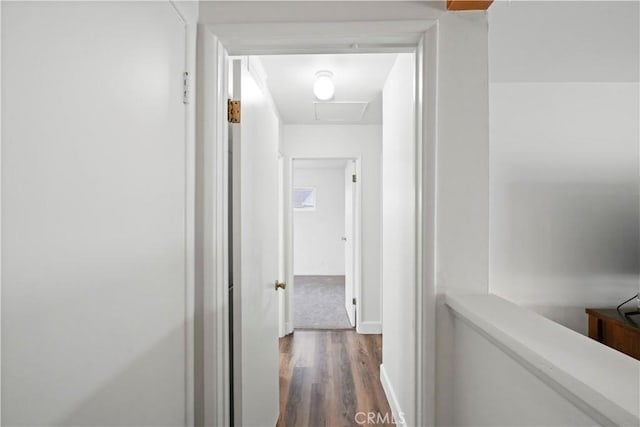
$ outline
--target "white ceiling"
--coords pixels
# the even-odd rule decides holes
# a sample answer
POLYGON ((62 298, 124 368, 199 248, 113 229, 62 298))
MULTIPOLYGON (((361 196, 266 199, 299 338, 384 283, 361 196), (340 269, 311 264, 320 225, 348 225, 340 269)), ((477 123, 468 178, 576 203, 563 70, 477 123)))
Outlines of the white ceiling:
POLYGON ((382 90, 387 77, 396 59, 397 54, 324 54, 320 55, 275 55, 259 57, 266 74, 267 84, 271 92, 284 124, 380 124, 382 117, 382 90), (315 98, 312 90, 316 72, 321 70, 329 70, 334 74, 335 94, 333 101, 337 103, 354 102, 368 102, 361 120, 339 121, 316 120, 315 98))

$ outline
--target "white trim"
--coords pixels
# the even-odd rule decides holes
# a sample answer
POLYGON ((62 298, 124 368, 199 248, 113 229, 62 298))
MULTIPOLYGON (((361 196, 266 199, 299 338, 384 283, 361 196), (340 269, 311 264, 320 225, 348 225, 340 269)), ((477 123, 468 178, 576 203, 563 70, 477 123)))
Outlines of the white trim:
MULTIPOLYGON (((227 165, 231 165, 231 173, 232 187, 229 202, 231 209, 231 219, 232 223, 230 251, 227 251, 227 255, 231 254, 233 260, 230 273, 232 283, 233 283, 231 344, 233 356, 231 360, 233 367, 231 371, 233 390, 231 415, 233 419, 232 424, 243 426, 243 405, 249 406, 249 402, 245 401, 242 388, 244 372, 242 368, 245 357, 243 346, 242 325, 243 316, 242 309, 242 289, 240 285, 243 279, 242 272, 243 263, 241 258, 243 230, 242 223, 242 208, 243 204, 242 193, 240 189, 242 172, 241 143, 242 126, 231 126, 226 124, 222 125, 228 129, 228 150, 231 154, 231 159, 227 161, 227 165)), ((239 58, 229 58, 230 67, 229 67, 231 87, 229 88, 232 99, 242 99, 242 78, 243 68, 247 63, 246 58, 239 58)), ((223 146, 226 141, 221 141, 223 146)))
MULTIPOLYGON (((185 320, 184 324, 185 342, 184 386, 185 398, 185 426, 192 427, 196 424, 195 404, 196 394, 195 375, 196 367, 195 318, 196 286, 195 282, 196 258, 195 244, 196 236, 196 220, 195 216, 196 206, 196 122, 195 93, 192 87, 188 95, 191 99, 190 103, 185 106, 184 111, 185 165, 185 202, 184 206, 185 218, 184 231, 185 235, 184 244, 184 256, 185 268, 184 281, 185 285, 184 294, 184 300, 185 320)), ((184 27, 184 70, 189 73, 191 81, 195 81, 197 64, 197 17, 187 19, 174 0, 168 0, 169 5, 176 14, 179 21, 184 27)))
POLYGON ((393 417, 395 421, 395 425, 403 427, 408 427, 405 420, 404 413, 400 407, 393 387, 389 380, 384 364, 380 364, 380 380, 386 397, 392 412, 393 417))
POLYGON ((365 321, 357 323, 356 329, 357 333, 362 334, 382 334, 382 322, 378 321, 365 321))
MULTIPOLYGON (((418 337, 422 337, 423 313, 423 257, 424 233, 423 229, 424 203, 424 178, 424 151, 423 142, 424 124, 422 119, 424 111, 424 35, 420 41, 414 58, 415 62, 415 85, 414 89, 415 97, 414 107, 415 117, 415 136, 416 140, 415 149, 416 196, 415 203, 416 210, 414 219, 416 236, 415 247, 416 254, 415 261, 415 281, 414 306, 415 338, 414 342, 416 354, 414 361, 414 374, 416 379, 423 377, 422 347, 419 343, 418 337)), ((415 420, 416 425, 421 425, 422 421, 421 405, 423 393, 420 381, 416 380, 414 384, 415 390, 415 398, 414 405, 416 409, 415 420)))
MULTIPOLYGON (((284 234, 285 246, 284 250, 285 256, 285 263, 284 267, 286 280, 289 285, 284 294, 284 303, 282 308, 284 321, 284 327, 283 336, 294 332, 293 316, 293 294, 295 285, 294 279, 293 229, 293 210, 292 206, 293 178, 293 159, 283 155, 284 161, 283 181, 284 189, 284 234)), ((282 142, 282 132, 280 136, 282 142)))
MULTIPOLYGON (((346 223, 345 226, 345 237, 353 241, 351 247, 351 262, 347 264, 346 253, 345 251, 345 279, 347 272, 347 268, 351 269, 350 273, 351 298, 357 298, 357 292, 356 271, 358 267, 356 249, 361 245, 356 245, 356 228, 359 223, 356 219, 362 220, 357 211, 358 197, 358 190, 357 181, 358 172, 356 159, 351 159, 345 168, 345 172, 350 166, 352 178, 350 182, 345 175, 345 196, 347 191, 347 187, 350 187, 351 196, 349 201, 351 205, 351 215, 348 220, 345 215, 345 220, 351 223, 351 235, 346 235, 346 223), (356 177, 355 187, 353 180, 354 174, 356 177)), ((345 293, 345 309, 348 314, 349 321, 352 327, 356 327, 357 323, 357 306, 353 304, 353 301, 348 301, 345 293)), ((345 197, 345 210, 347 201, 345 197)), ((347 285, 345 280, 345 290, 347 285)))
POLYGON ((420 229, 416 244, 422 255, 416 260, 421 266, 420 275, 416 276, 416 329, 415 333, 416 361, 416 425, 434 426, 436 422, 436 303, 437 253, 437 182, 438 112, 439 24, 437 23, 423 34, 421 44, 423 51, 415 57, 423 61, 418 78, 422 81, 420 98, 417 98, 417 112, 421 115, 416 119, 418 143, 421 147, 421 162, 418 179, 423 196, 417 208, 421 210, 419 219, 420 229))
MULTIPOLYGON (((2 138, 2 102, 0 102, 0 331, 2 331, 2 275, 2 229, 2 190, 1 192, 2 184, 2 138)), ((2 43, 0 43, 0 101, 2 98, 2 68, 1 64, 2 60, 2 43)), ((2 384, 2 335, 0 332, 0 385, 2 384)), ((0 386, 0 426, 2 426, 2 387, 0 386)), ((2 34, 2 11, 4 2, 0 1, 0 34, 2 34)))
MULTIPOLYGON (((185 148, 185 222, 184 226, 185 238, 185 273, 184 277, 185 283, 184 303, 185 315, 185 425, 191 427, 195 425, 195 293, 195 193, 196 189, 195 140, 195 105, 193 102, 184 106, 185 148)), ((196 59, 196 46, 197 24, 184 24, 185 36, 185 68, 193 77, 195 73, 196 59)))
POLYGON ((408 20, 406 21, 356 21, 334 22, 243 23, 221 24, 213 24, 209 26, 232 55, 298 54, 323 53, 388 53, 413 52, 423 32, 428 30, 436 22, 432 20, 408 20))
MULTIPOLYGON (((217 127, 216 137, 218 142, 215 147, 217 168, 216 203, 217 209, 216 234, 221 237, 216 240, 216 258, 218 262, 216 270, 216 281, 213 285, 217 295, 215 311, 217 315, 217 327, 216 334, 217 342, 222 344, 225 351, 217 364, 217 376, 223 379, 227 390, 229 389, 230 379, 233 374, 230 370, 229 349, 229 290, 228 286, 230 277, 229 228, 228 212, 231 202, 228 192, 229 160, 228 155, 229 129, 226 117, 228 86, 217 87, 219 96, 215 120, 217 127)), ((230 407, 231 397, 227 392, 217 398, 216 418, 219 422, 215 425, 228 425, 230 417, 230 407)), ((226 77, 229 71, 229 60, 222 44, 217 41, 217 74, 226 77)))
MULTIPOLYGON (((363 180, 362 166, 363 160, 360 156, 355 159, 355 173, 357 178, 354 189, 355 193, 354 224, 353 230, 354 240, 354 257, 353 290, 353 294, 356 299, 355 317, 356 321, 356 331, 361 330, 360 326, 363 322, 362 317, 362 303, 363 299, 362 292, 362 252, 363 192, 362 190, 363 180)), ((380 299, 380 306, 379 321, 380 325, 378 333, 382 333, 381 321, 382 303, 380 299)), ((380 285, 380 292, 381 294, 382 285, 380 285)))
POLYGON ((226 101, 229 88, 217 82, 227 82, 228 62, 226 52, 215 35, 205 26, 200 26, 198 33, 198 74, 197 121, 199 125, 197 135, 198 157, 196 215, 197 256, 198 286, 202 292, 199 319, 202 328, 201 333, 196 339, 202 349, 202 365, 197 367, 196 375, 202 382, 195 393, 198 407, 199 425, 228 425, 230 398, 228 391, 230 382, 229 363, 229 312, 228 283, 229 279, 228 228, 228 128, 226 120, 226 101))

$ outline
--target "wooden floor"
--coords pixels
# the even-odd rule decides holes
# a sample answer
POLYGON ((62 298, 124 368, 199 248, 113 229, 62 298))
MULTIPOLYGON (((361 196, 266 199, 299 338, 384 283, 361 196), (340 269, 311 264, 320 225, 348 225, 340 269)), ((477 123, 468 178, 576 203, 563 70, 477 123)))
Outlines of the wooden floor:
POLYGON ((392 426, 390 409, 379 379, 379 367, 382 357, 382 335, 361 335, 352 330, 301 330, 280 339, 280 417, 278 423, 278 427, 313 427, 328 426, 335 427, 365 425, 392 426), (367 419, 371 420, 376 419, 376 423, 367 423, 367 419))

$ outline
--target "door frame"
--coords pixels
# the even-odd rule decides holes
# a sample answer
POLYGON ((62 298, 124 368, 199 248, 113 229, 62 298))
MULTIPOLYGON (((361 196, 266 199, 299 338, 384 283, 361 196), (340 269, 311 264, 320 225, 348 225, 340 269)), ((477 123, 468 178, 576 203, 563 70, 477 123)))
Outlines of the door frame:
POLYGON ((228 55, 307 54, 332 53, 393 53, 412 52, 416 54, 415 136, 416 150, 416 283, 414 308, 415 316, 415 366, 411 367, 416 381, 414 400, 416 425, 434 425, 436 377, 435 364, 435 321, 436 317, 435 268, 436 177, 438 84, 438 22, 430 20, 416 21, 394 21, 301 23, 200 24, 198 32, 198 60, 197 139, 199 158, 196 217, 202 219, 196 232, 203 240, 196 245, 204 308, 201 317, 203 334, 195 340, 202 351, 202 363, 196 364, 195 376, 202 379, 195 389, 197 425, 228 425, 230 413, 229 387, 228 280, 228 200, 226 107, 228 55))
MULTIPOLYGON (((298 160, 338 160, 353 161, 355 165, 355 174, 361 178, 361 157, 322 156, 316 155, 303 156, 299 155, 289 156, 285 154, 284 187, 284 205, 285 259, 285 275, 287 282, 287 288, 284 294, 284 306, 281 306, 281 317, 285 321, 280 326, 280 337, 294 332, 293 318, 294 302, 293 294, 295 289, 294 272, 294 233, 293 206, 291 206, 292 192, 294 186, 293 177, 293 161, 298 160)), ((353 231, 354 237, 353 273, 352 293, 357 300, 361 302, 361 276, 362 262, 361 249, 362 235, 361 231, 362 217, 362 202, 361 179, 357 179, 356 184, 355 204, 353 211, 354 227, 353 231)), ((356 309, 356 316, 355 320, 356 326, 360 324, 360 310, 356 309)))

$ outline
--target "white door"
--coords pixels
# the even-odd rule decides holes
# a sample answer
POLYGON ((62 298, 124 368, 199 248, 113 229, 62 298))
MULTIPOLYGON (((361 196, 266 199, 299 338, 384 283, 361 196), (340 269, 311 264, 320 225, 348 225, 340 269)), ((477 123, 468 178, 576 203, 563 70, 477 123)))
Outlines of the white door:
POLYGON ((234 424, 240 426, 275 426, 278 417, 279 391, 278 308, 278 294, 274 285, 278 278, 278 150, 279 128, 278 120, 259 83, 249 71, 250 60, 233 60, 233 99, 242 99, 241 124, 231 124, 233 169, 233 244, 234 374, 234 424))
POLYGON ((2 307, 2 425, 150 426, 183 425, 192 410, 187 400, 186 372, 193 369, 184 346, 187 340, 186 227, 185 136, 182 75, 185 70, 185 27, 169 2, 2 2, 2 307))
POLYGON ((356 305, 353 304, 354 292, 354 268, 355 264, 354 251, 354 233, 355 193, 355 184, 353 183, 354 165, 354 161, 348 161, 345 170, 345 233, 344 237, 345 251, 345 308, 347 312, 351 326, 355 327, 356 317, 355 313, 356 305))

